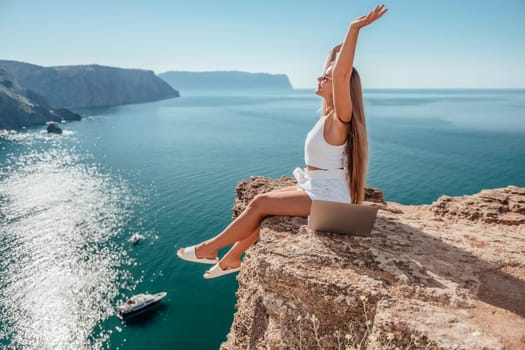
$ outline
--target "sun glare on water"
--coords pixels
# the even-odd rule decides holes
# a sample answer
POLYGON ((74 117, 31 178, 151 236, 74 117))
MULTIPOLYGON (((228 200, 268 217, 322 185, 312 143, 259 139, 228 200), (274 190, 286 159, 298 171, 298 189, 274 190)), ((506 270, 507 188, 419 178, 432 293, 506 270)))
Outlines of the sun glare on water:
POLYGON ((131 280, 123 267, 132 261, 116 240, 129 217, 128 202, 134 200, 127 193, 126 184, 113 176, 105 175, 94 165, 82 164, 73 151, 64 147, 52 147, 44 151, 30 151, 8 158, 8 164, 3 164, 0 176, 0 343, 13 348, 34 349, 87 349, 100 348, 109 335, 103 332, 94 336, 93 331, 100 322, 114 314, 114 302, 121 288, 130 288, 131 280))

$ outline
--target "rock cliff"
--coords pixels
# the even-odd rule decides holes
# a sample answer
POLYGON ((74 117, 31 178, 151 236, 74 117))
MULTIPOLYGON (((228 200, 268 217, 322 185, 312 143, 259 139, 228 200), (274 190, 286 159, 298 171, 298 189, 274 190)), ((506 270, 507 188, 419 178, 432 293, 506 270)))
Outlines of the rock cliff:
POLYGON ((65 120, 80 120, 81 116, 66 109, 62 108, 52 108, 43 97, 30 90, 22 88, 14 78, 4 70, 0 68, 0 129, 17 129, 24 126, 42 125, 49 121, 54 121, 59 122, 65 120))
POLYGON ((151 71, 136 69, 126 69, 96 65, 86 65, 51 67, 44 67, 17 61, 0 60, 0 66, 12 75, 23 87, 34 91, 45 98, 53 107, 76 108, 102 107, 134 103, 138 103, 178 97, 179 93, 151 71))
MULTIPOLYGON (((430 205, 413 206, 383 201, 378 191, 369 190, 366 204, 380 208, 371 237, 363 237, 313 232, 306 227, 306 218, 290 217, 269 217, 264 220, 259 241, 247 251, 238 277, 237 308, 228 338, 220 349, 525 349, 525 188, 510 187, 483 191, 478 194, 460 197, 442 197, 430 205)), ((238 215, 256 194, 293 184, 294 180, 287 178, 276 180, 258 177, 239 183, 233 216, 238 215)))

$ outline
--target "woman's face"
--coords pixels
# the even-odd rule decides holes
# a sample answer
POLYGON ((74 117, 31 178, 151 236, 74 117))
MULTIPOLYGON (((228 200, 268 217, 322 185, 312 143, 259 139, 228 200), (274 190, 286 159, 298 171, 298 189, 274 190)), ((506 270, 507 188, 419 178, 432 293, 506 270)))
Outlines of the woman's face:
POLYGON ((331 100, 332 94, 332 68, 330 67, 324 72, 325 73, 317 78, 318 83, 317 87, 315 91, 316 94, 322 97, 326 100, 331 100))

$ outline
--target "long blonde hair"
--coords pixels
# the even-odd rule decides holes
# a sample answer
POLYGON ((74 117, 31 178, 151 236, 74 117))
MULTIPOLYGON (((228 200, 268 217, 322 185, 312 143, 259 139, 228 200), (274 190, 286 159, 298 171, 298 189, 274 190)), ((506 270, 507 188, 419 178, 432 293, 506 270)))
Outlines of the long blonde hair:
MULTIPOLYGON (((352 106, 352 116, 348 131, 347 141, 345 150, 346 158, 346 167, 347 179, 352 203, 356 204, 360 203, 364 200, 366 175, 368 156, 368 142, 364 107, 361 82, 359 74, 354 67, 350 79, 350 95, 352 106)), ((331 110, 333 110, 333 106, 328 106, 323 99, 322 109, 322 113, 326 115, 331 110)))

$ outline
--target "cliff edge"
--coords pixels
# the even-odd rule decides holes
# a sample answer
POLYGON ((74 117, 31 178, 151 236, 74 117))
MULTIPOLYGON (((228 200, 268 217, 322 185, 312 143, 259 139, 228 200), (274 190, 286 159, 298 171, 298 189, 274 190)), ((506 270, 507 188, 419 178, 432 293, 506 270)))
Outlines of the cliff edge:
MULTIPOLYGON (((383 201, 380 191, 368 189, 367 204, 380 207, 371 237, 363 237, 313 232, 306 227, 306 218, 290 217, 270 217, 264 220, 259 241, 246 252, 238 279, 237 308, 227 341, 221 345, 221 349, 514 349, 525 349, 525 188, 511 187, 486 190, 474 195, 459 197, 443 196, 430 205, 413 206, 383 201)), ((256 194, 287 186, 295 182, 289 178, 273 179, 253 177, 238 184, 234 215, 238 215, 256 194)))

